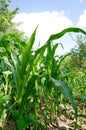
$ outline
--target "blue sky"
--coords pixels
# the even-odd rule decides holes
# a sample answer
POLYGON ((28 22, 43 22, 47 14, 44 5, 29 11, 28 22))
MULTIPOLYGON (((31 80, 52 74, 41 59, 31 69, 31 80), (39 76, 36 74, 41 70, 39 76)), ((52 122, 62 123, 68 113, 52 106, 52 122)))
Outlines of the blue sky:
POLYGON ((19 7, 20 10, 19 11, 21 14, 22 12, 29 13, 39 12, 48 11, 60 11, 64 10, 66 16, 67 16, 72 20, 73 20, 74 23, 77 22, 77 21, 79 17, 83 12, 83 11, 86 7, 86 0, 42 0, 44 1, 40 0, 12 0, 10 6, 11 10, 12 9, 16 7, 19 7))
MULTIPOLYGON (((39 24, 38 37, 40 37, 40 39, 44 39, 46 40, 51 33, 55 33, 60 31, 66 27, 71 27, 71 26, 75 27, 80 27, 84 29, 86 29, 86 0, 42 0, 11 0, 10 9, 14 9, 15 7, 19 7, 19 13, 14 20, 14 22, 23 22, 23 23, 19 29, 22 30, 29 36, 34 29, 37 24, 39 24), (44 36, 45 35, 47 36, 44 36)), ((72 48, 76 43, 68 36, 64 36, 66 37, 63 37, 61 42, 63 42, 65 50, 63 51, 65 52, 72 48), (67 41, 71 43, 70 46, 67 42, 67 41)), ((74 34, 73 36, 75 37, 74 34)))

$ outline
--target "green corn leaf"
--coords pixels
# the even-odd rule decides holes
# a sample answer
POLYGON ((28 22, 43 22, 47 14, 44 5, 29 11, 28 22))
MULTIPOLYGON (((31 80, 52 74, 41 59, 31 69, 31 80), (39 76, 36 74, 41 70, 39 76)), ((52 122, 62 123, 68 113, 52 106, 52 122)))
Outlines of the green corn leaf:
POLYGON ((29 61, 30 63, 31 50, 33 46, 35 39, 35 38, 37 27, 36 28, 32 34, 27 45, 26 46, 24 52, 22 56, 21 67, 21 71, 23 75, 26 70, 27 64, 29 61))
POLYGON ((52 52, 52 57, 54 57, 56 50, 58 46, 58 42, 57 44, 53 45, 52 52))
POLYGON ((7 35, 8 39, 12 39, 13 41, 21 43, 19 42, 21 41, 20 38, 15 34, 11 33, 7 35))
POLYGON ((11 73, 8 69, 8 71, 4 71, 2 72, 3 74, 8 75, 12 74, 12 71, 11 73))
POLYGON ((43 46, 39 48, 36 50, 35 51, 35 55, 36 57, 39 53, 40 54, 41 51, 46 49, 47 47, 47 45, 43 45, 43 46))
POLYGON ((0 52, 0 57, 2 57, 6 55, 6 52, 0 52))
POLYGON ((55 86, 59 88, 60 92, 70 101, 75 112, 75 118, 77 122, 77 114, 78 116, 77 112, 78 114, 77 109, 76 104, 75 104, 72 91, 68 86, 68 85, 63 82, 57 80, 51 77, 50 77, 55 86))
POLYGON ((0 90, 0 103, 4 103, 8 101, 10 97, 9 95, 4 95, 3 91, 0 90))
POLYGON ((33 61, 32 63, 33 59, 32 52, 31 53, 32 49, 35 39, 37 27, 32 34, 30 38, 28 43, 26 45, 24 49, 24 51, 22 55, 22 58, 20 62, 21 62, 20 65, 21 63, 21 68, 20 69, 18 68, 16 72, 17 72, 18 82, 18 98, 19 102, 21 102, 23 94, 24 94, 24 90, 27 79, 28 76, 29 78, 29 74, 33 65, 33 61), (29 67, 26 66, 29 64, 29 67))
POLYGON ((42 58, 43 58, 45 50, 46 50, 47 46, 48 45, 45 45, 35 51, 35 58, 34 62, 35 66, 39 61, 40 63, 42 58))
POLYGON ((48 43, 48 45, 50 41, 56 40, 60 38, 65 34, 71 32, 78 33, 82 33, 86 35, 86 31, 83 30, 79 28, 74 27, 76 28, 72 27, 71 28, 67 28, 62 31, 59 33, 51 35, 46 43, 48 43))
POLYGON ((3 95, 3 93, 0 89, 0 97, 4 96, 3 95))
POLYGON ((4 56, 3 58, 6 65, 7 63, 7 65, 10 69, 13 75, 13 78, 16 86, 17 92, 18 90, 18 86, 17 81, 16 70, 15 72, 14 68, 10 63, 7 57, 4 56))
POLYGON ((46 59, 47 57, 47 63, 49 60, 49 63, 51 59, 52 60, 55 54, 56 50, 58 46, 58 43, 54 45, 48 44, 47 50, 47 54, 46 59))
POLYGON ((60 56, 58 60, 57 59, 58 65, 59 68, 61 66, 59 65, 63 62, 61 61, 65 61, 64 60, 67 56, 71 55, 71 53, 67 53, 67 54, 60 56))
POLYGON ((27 86, 22 99, 20 107, 20 114, 24 112, 23 111, 25 104, 27 100, 27 97, 31 95, 33 90, 35 87, 35 80, 37 80, 38 76, 37 75, 33 75, 29 81, 28 80, 27 86))
POLYGON ((0 103, 5 103, 9 100, 10 96, 9 95, 5 95, 5 96, 0 97, 0 103))
POLYGON ((48 44, 47 49, 47 54, 46 58, 48 62, 51 58, 53 56, 51 54, 52 50, 52 46, 51 48, 52 44, 48 44))
POLYGON ((8 40, 6 35, 5 35, 1 38, 0 45, 0 46, 5 48, 6 53, 10 56, 11 52, 10 44, 8 43, 10 43, 9 38, 8 40))
POLYGON ((18 36, 12 33, 11 33, 7 35, 7 38, 12 40, 16 43, 14 45, 17 46, 15 47, 19 49, 21 44, 22 47, 25 47, 26 45, 25 41, 24 41, 18 36), (19 43, 17 45, 16 41, 17 42, 19 43))
POLYGON ((78 96, 81 100, 86 101, 86 96, 81 94, 78 95, 78 96))

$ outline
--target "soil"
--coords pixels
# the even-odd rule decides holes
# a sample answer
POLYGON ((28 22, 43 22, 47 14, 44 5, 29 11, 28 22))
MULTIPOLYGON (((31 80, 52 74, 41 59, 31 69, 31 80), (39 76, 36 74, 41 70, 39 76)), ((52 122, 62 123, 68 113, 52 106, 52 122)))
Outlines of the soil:
MULTIPOLYGON (((74 112, 71 106, 70 105, 66 105, 66 106, 62 104, 60 106, 60 110, 58 115, 57 122, 52 124, 51 126, 50 124, 49 130, 74 130, 75 123, 74 116, 74 112)), ((82 104, 78 104, 78 117, 77 126, 77 130, 86 130, 86 103, 80 103, 82 104)))
MULTIPOLYGON (((60 107, 59 111, 57 116, 58 116, 57 120, 56 120, 51 124, 49 124, 47 130, 74 130, 75 121, 74 118, 74 112, 71 106, 67 104, 68 105, 64 104, 66 105, 61 104, 60 107)), ((86 105, 85 103, 81 103, 79 104, 78 102, 78 117, 77 130, 86 130, 86 105)), ((9 119, 6 126, 5 125, 5 130, 16 130, 15 127, 15 125, 12 119, 10 117, 9 119)), ((0 127, 2 127, 2 123, 0 121, 0 127)), ((39 130, 43 130, 41 129, 39 128, 39 130)))

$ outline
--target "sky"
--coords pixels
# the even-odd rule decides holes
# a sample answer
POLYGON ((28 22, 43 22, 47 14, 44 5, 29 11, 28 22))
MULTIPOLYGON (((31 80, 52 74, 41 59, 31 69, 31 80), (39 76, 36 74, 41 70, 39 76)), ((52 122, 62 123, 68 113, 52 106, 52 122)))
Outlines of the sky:
MULTIPOLYGON (((21 22, 20 26, 18 26, 18 29, 25 32, 28 37, 30 37, 31 33, 33 32, 37 25, 39 25, 37 31, 35 44, 35 48, 37 46, 40 41, 41 46, 42 45, 45 43, 51 34, 57 33, 61 31, 65 28, 70 27, 79 27, 85 30, 86 30, 86 0, 42 0, 11 0, 11 2, 9 8, 11 10, 15 9, 15 7, 19 7, 19 9, 18 13, 13 20, 13 22, 17 23, 21 22)), ((76 34, 71 33, 71 34, 75 41, 73 41, 69 34, 67 34, 57 41, 59 44, 60 42, 63 44, 64 48, 63 50, 60 46, 58 49, 58 53, 62 54, 69 51, 72 48, 76 45, 76 34)))

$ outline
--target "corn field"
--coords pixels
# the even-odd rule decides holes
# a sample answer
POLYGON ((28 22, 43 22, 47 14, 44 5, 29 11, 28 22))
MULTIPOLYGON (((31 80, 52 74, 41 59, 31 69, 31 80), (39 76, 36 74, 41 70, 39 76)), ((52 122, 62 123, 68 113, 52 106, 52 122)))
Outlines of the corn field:
POLYGON ((51 126, 54 122, 58 120, 58 113, 60 109, 60 105, 63 104, 67 105, 66 104, 66 103, 71 105, 74 113, 74 129, 77 129, 78 125, 77 126, 78 120, 78 111, 75 99, 76 95, 75 96, 73 89, 69 86, 71 85, 72 86, 74 82, 75 81, 73 77, 68 79, 69 80, 65 80, 61 77, 63 76, 61 72, 62 72, 61 67, 65 60, 71 53, 66 54, 61 56, 56 56, 56 52, 58 49, 59 43, 53 43, 53 41, 57 40, 67 33, 72 32, 77 33, 81 33, 84 35, 86 35, 85 31, 79 28, 67 28, 62 31, 61 32, 56 34, 52 34, 43 46, 34 50, 33 47, 35 40, 37 30, 38 26, 36 28, 29 39, 28 43, 17 36, 17 35, 12 33, 6 34, 3 35, 0 39, 0 116, 2 125, 2 129, 4 129, 7 122, 7 121, 11 119, 14 124, 13 128, 10 130, 14 129, 19 130, 48 130, 50 124, 51 126))

